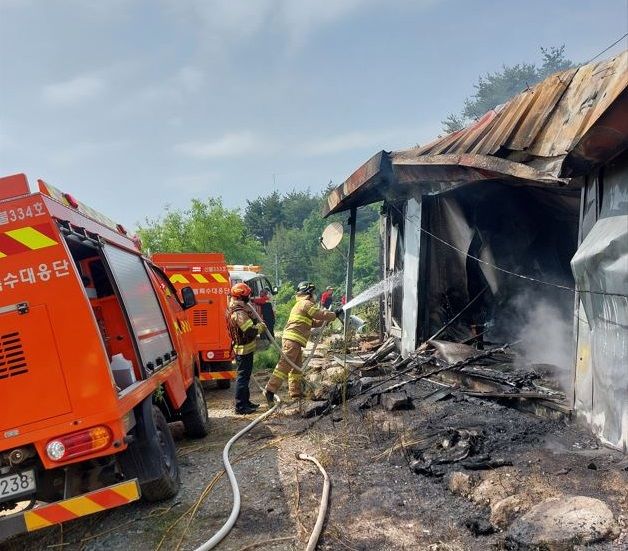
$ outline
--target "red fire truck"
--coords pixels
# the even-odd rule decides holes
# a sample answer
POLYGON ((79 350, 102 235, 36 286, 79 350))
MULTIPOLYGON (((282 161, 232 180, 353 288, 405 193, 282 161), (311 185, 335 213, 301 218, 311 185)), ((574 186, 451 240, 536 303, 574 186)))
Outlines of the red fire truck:
POLYGON ((229 388, 232 379, 237 376, 232 364, 233 354, 230 337, 227 327, 225 316, 230 288, 229 274, 223 253, 155 253, 152 257, 153 262, 162 268, 168 276, 175 288, 180 289, 187 285, 191 286, 196 297, 196 305, 189 312, 192 328, 192 334, 200 367, 200 380, 205 381, 215 381, 218 388, 229 388))
POLYGON ((0 179, 0 540, 140 499, 159 500, 174 496, 180 487, 180 475, 175 447, 167 422, 181 419, 189 437, 204 437, 209 431, 208 413, 199 380, 200 366, 195 352, 186 310, 195 306, 195 296, 189 286, 177 291, 162 270, 142 256, 137 244, 122 226, 40 180, 39 191, 31 194, 26 177, 21 174, 0 179), (10 514, 30 502, 31 508, 10 514))

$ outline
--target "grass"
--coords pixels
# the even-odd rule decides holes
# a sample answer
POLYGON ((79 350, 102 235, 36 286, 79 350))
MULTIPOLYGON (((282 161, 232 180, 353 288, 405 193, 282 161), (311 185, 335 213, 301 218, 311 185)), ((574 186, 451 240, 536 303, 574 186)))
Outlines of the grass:
POLYGON ((255 353, 254 358, 254 372, 265 370, 269 370, 274 369, 279 359, 279 353, 276 348, 271 345, 270 347, 263 351, 255 353))

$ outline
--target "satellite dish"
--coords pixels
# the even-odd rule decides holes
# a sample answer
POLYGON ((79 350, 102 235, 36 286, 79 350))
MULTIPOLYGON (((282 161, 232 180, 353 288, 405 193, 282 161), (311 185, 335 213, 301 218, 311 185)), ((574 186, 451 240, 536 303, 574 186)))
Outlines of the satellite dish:
POLYGON ((344 231, 342 223, 338 222, 333 222, 328 225, 324 230, 320 239, 321 244, 323 248, 327 250, 331 250, 338 246, 338 245, 342 239, 344 231))

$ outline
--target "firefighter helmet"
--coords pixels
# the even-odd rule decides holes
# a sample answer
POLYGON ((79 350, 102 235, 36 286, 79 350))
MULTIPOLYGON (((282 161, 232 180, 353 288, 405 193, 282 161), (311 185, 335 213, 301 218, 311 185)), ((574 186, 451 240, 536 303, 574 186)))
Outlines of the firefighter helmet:
POLYGON ((315 285, 308 281, 303 281, 298 284, 297 289, 297 293, 300 294, 312 294, 315 289, 315 285))
POLYGON ((252 291, 250 287, 245 283, 241 282, 234 285, 231 289, 230 295, 235 298, 245 297, 249 297, 252 291))

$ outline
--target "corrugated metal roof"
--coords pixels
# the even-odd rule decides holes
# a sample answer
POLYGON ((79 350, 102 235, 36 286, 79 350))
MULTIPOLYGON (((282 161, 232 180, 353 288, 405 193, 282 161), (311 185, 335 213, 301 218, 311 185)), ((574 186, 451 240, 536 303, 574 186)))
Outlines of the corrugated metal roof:
POLYGON ((628 50, 610 59, 571 69, 552 75, 540 83, 516 96, 506 104, 488 113, 475 123, 466 128, 413 150, 414 155, 433 155, 447 153, 473 153, 485 155, 494 155, 506 158, 513 152, 526 151, 530 156, 545 157, 554 157, 567 154, 581 137, 628 85, 628 50))
MULTIPOLYGON (((628 50, 609 59, 557 73, 519 94, 507 103, 488 112, 483 117, 466 128, 440 138, 426 145, 388 154, 388 163, 380 157, 377 162, 367 161, 368 171, 361 167, 343 184, 329 194, 325 214, 343 210, 355 204, 365 204, 382 198, 384 190, 379 190, 380 182, 390 192, 394 192, 396 183, 408 184, 413 175, 419 177, 415 183, 429 185, 430 181, 443 183, 449 175, 460 174, 452 169, 450 161, 455 155, 468 159, 477 155, 476 160, 466 165, 467 169, 476 171, 478 163, 493 167, 489 157, 505 159, 512 162, 504 176, 512 179, 517 174, 534 174, 528 168, 533 167, 539 184, 554 185, 566 182, 561 178, 573 175, 573 170, 565 170, 565 160, 581 170, 587 163, 604 161, 604 151, 611 155, 628 147, 628 50), (381 173, 377 172, 376 164, 393 168, 381 173), (438 159, 446 159, 449 170, 439 165, 438 159), (410 168, 414 163, 416 170, 410 168)), ((495 174, 492 169, 486 174, 495 174)), ((469 181, 476 180, 470 175, 469 181)))

